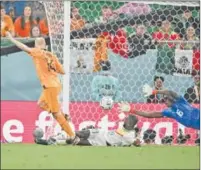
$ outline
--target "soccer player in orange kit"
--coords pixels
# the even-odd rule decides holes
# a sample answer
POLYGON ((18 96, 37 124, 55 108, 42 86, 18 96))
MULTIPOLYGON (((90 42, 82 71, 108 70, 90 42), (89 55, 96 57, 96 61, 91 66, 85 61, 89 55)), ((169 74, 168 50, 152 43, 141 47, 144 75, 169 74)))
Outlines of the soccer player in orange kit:
POLYGON ((72 130, 69 124, 66 120, 63 113, 61 112, 58 98, 62 87, 60 81, 58 77, 58 74, 65 74, 64 70, 57 57, 50 52, 46 50, 46 43, 44 38, 36 38, 35 41, 35 48, 31 48, 20 42, 16 40, 12 37, 11 33, 7 32, 6 33, 7 37, 9 38, 11 42, 15 44, 16 46, 29 54, 32 58, 36 68, 37 73, 43 89, 41 96, 39 99, 38 104, 42 109, 47 111, 52 114, 54 118, 55 118, 62 128, 67 134, 71 139, 73 144, 75 144, 79 142, 79 138, 75 136, 75 134, 72 130))
POLYGON ((1 5, 1 35, 0 33, 1 37, 5 37, 6 31, 12 32, 10 33, 13 35, 15 34, 14 29, 14 25, 12 19, 9 15, 6 15, 6 13, 5 9, 3 5, 1 5))

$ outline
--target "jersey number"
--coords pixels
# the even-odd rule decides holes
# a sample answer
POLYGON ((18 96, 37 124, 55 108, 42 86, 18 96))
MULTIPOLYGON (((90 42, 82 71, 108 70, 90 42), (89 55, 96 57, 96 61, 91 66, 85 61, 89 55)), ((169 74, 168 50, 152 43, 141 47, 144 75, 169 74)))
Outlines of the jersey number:
POLYGON ((176 114, 180 117, 184 116, 183 115, 183 112, 177 109, 176 114))
POLYGON ((107 90, 114 89, 114 85, 113 85, 106 84, 101 87, 107 90))

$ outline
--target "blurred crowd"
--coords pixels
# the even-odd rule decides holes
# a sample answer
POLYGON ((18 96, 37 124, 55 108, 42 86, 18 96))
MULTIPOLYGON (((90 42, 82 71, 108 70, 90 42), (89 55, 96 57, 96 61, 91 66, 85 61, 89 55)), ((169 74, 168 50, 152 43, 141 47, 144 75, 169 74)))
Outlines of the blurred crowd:
POLYGON ((114 23, 118 21, 120 19, 122 19, 122 15, 124 15, 123 18, 127 18, 128 20, 132 20, 132 18, 137 17, 135 16, 139 17, 138 21, 136 21, 132 22, 128 25, 131 26, 130 30, 127 30, 128 34, 135 34, 136 32, 137 27, 139 24, 144 25, 145 32, 152 34, 152 33, 157 31, 161 28, 163 23, 161 22, 165 20, 165 19, 169 21, 167 30, 172 32, 172 31, 179 34, 179 37, 184 38, 186 34, 187 28, 191 26, 195 29, 195 36, 199 37, 201 35, 199 34, 200 26, 199 17, 195 17, 193 16, 193 12, 187 8, 181 9, 177 11, 175 10, 173 15, 170 14, 167 16, 164 14, 151 13, 151 8, 146 4, 134 3, 130 2, 132 3, 124 3, 126 4, 118 9, 114 10, 113 10, 111 6, 102 6, 101 11, 101 15, 93 21, 87 21, 80 13, 80 8, 72 7, 71 10, 71 30, 79 30, 90 26, 94 24, 101 24, 114 23), (149 15, 149 16, 146 21, 142 16, 140 19, 140 15, 149 15))
MULTIPOLYGON (((148 49, 158 49, 156 68, 157 72, 174 75, 175 67, 174 57, 175 55, 175 49, 186 50, 192 50, 193 70, 199 70, 200 66, 200 47, 199 43, 200 37, 200 22, 199 17, 194 16, 192 11, 187 8, 184 8, 172 10, 172 15, 170 14, 166 16, 165 13, 160 15, 156 13, 155 15, 149 5, 145 4, 137 4, 132 2, 130 3, 126 3, 114 11, 111 6, 102 6, 101 11, 101 15, 93 21, 89 21, 80 14, 83 11, 79 8, 75 7, 71 7, 71 32, 80 31, 86 32, 85 38, 89 38, 98 30, 97 25, 105 31, 96 34, 97 36, 95 46, 95 64, 94 71, 99 71, 101 66, 98 66, 100 60, 108 60, 107 51, 109 49, 120 56, 126 58, 135 58, 146 53, 148 49), (143 19, 143 15, 151 20, 143 19), (86 29, 93 27, 94 25, 94 30, 86 29), (119 20, 124 20, 123 24, 119 20), (104 25, 108 29, 104 30, 104 25), (90 36, 86 33, 90 31, 90 36), (120 23, 120 25, 116 24, 120 23)), ((198 14, 199 10, 197 10, 198 14)))
MULTIPOLYGON (((200 35, 199 32, 200 26, 199 17, 193 16, 193 12, 187 8, 175 9, 174 14, 166 16, 164 11, 164 14, 160 14, 154 13, 153 9, 147 4, 139 3, 128 2, 116 9, 112 6, 102 5, 99 10, 97 3, 97 9, 96 13, 100 13, 100 15, 96 15, 92 16, 94 21, 91 21, 86 17, 87 15, 88 8, 84 9, 76 7, 78 5, 72 5, 71 10, 71 31, 80 30, 84 28, 90 27, 96 24, 101 24, 114 23, 120 19, 125 18, 132 21, 132 18, 136 16, 140 18, 135 23, 125 24, 125 28, 121 26, 125 31, 129 38, 130 37, 135 34, 143 34, 143 32, 148 33, 153 36, 158 38, 162 35, 153 35, 154 32, 161 31, 165 33, 170 34, 177 33, 178 37, 171 38, 177 38, 192 39, 190 40, 198 39, 200 35), (145 20, 139 16, 145 15, 150 16, 145 20)), ((5 29, 15 32, 15 35, 21 37, 26 37, 31 36, 31 33, 34 26, 38 26, 40 31, 42 35, 48 35, 48 26, 45 11, 44 5, 38 2, 26 2, 28 3, 17 2, 14 4, 7 4, 7 6, 5 1, 4 3, 1 3, 1 21, 4 25, 5 29), (16 9, 20 7, 20 11, 16 9)), ((167 39, 167 35, 163 38, 167 39)))
MULTIPOLYGON (((32 10, 31 6, 25 5, 23 10, 19 16, 16 16, 15 11, 13 7, 10 7, 8 12, 6 14, 6 10, 2 3, 1 6, 1 37, 5 37, 6 36, 5 33, 6 31, 10 31, 11 32, 13 36, 20 37, 31 37, 33 38, 43 36, 48 36, 49 33, 47 19, 46 17, 42 18, 36 17, 35 19, 33 16, 34 11, 32 10)), ((44 11, 43 11, 44 13, 46 12, 44 11)))

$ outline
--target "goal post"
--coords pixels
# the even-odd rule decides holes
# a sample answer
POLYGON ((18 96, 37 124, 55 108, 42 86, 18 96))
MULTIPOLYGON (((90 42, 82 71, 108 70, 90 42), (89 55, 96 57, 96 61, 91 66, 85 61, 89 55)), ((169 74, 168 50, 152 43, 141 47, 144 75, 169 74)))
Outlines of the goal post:
MULTIPOLYGON (((140 110, 151 111, 162 111, 165 107, 162 96, 154 96, 149 100, 142 95, 142 86, 147 83, 153 87, 158 83, 162 84, 163 88, 171 89, 184 97, 187 92, 187 89, 194 84, 194 78, 192 75, 194 71, 199 72, 200 62, 200 51, 199 46, 200 42, 199 17, 199 1, 155 1, 148 0, 142 1, 99 1, 95 0, 89 1, 73 1, 44 1, 48 21, 52 51, 58 56, 64 67, 66 73, 62 79, 62 99, 63 111, 71 116, 73 125, 77 131, 89 125, 105 129, 114 129, 122 126, 123 117, 117 112, 117 103, 123 101, 130 103, 140 110), (111 65, 110 74, 118 80, 120 94, 111 110, 105 110, 100 107, 99 101, 93 97, 92 82, 95 76, 102 74, 99 66, 96 66, 97 61, 110 61, 111 65), (194 35, 193 40, 186 39, 187 30, 189 26, 193 26, 194 35), (185 22, 184 13, 187 12, 186 17, 192 17, 191 24, 180 26, 185 22), (167 34, 163 33, 163 24, 170 29, 167 34), (144 37, 139 40, 138 34, 142 33, 144 37), (159 82, 155 81, 159 78, 159 82)), ((174 136, 174 143, 177 143, 177 138, 181 129, 185 135, 191 133, 191 139, 187 141, 187 144, 193 145, 197 136, 197 131, 192 129, 186 128, 175 121, 167 118, 159 119, 149 119, 139 118, 139 126, 141 130, 141 138, 148 129, 156 130, 155 143, 161 144, 164 137, 170 136, 174 136)), ((199 98, 196 93, 192 103, 195 107, 199 107, 199 98)), ((103 93, 113 94, 114 93, 106 88, 99 90, 103 93)), ((186 94, 187 98, 191 95, 186 94)))
POLYGON ((63 112, 70 115, 69 107, 69 103, 70 87, 70 24, 71 19, 70 15, 71 11, 71 1, 64 1, 64 21, 67 21, 65 22, 64 23, 64 40, 63 45, 64 43, 63 50, 63 63, 65 71, 65 75, 63 77, 63 112))

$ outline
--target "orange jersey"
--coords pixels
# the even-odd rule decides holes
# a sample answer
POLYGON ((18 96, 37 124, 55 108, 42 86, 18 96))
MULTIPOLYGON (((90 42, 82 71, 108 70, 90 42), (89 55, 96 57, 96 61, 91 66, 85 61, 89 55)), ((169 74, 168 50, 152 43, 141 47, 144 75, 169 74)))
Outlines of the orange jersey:
POLYGON ((6 36, 6 31, 8 31, 12 33, 14 33, 14 25, 11 17, 7 15, 6 14, 3 18, 3 23, 1 25, 1 36, 4 37, 6 36))
POLYGON ((96 47, 95 51, 94 60, 94 66, 93 71, 96 72, 101 70, 100 63, 100 61, 104 61, 108 60, 107 49, 107 37, 105 37, 101 35, 102 36, 99 36, 96 40, 95 47, 96 47))
MULTIPOLYGON (((31 23, 29 21, 25 23, 25 26, 23 30, 21 27, 21 21, 22 17, 18 17, 15 22, 15 24, 14 22, 16 36, 21 37, 30 37, 31 35, 31 23)), ((36 21, 33 21, 33 24, 36 24, 36 21)))
POLYGON ((41 31, 41 34, 44 35, 48 35, 49 33, 48 27, 46 23, 45 19, 41 20, 39 23, 39 27, 41 31))
POLYGON ((29 53, 33 58, 34 63, 36 68, 37 73, 42 86, 49 87, 60 87, 61 85, 60 81, 58 77, 58 73, 61 74, 65 74, 62 66, 55 55, 54 56, 51 52, 43 50, 36 48, 32 48, 30 53, 29 53))
POLYGON ((78 30, 82 29, 85 25, 85 21, 82 19, 71 19, 71 23, 70 28, 71 31, 78 30))

